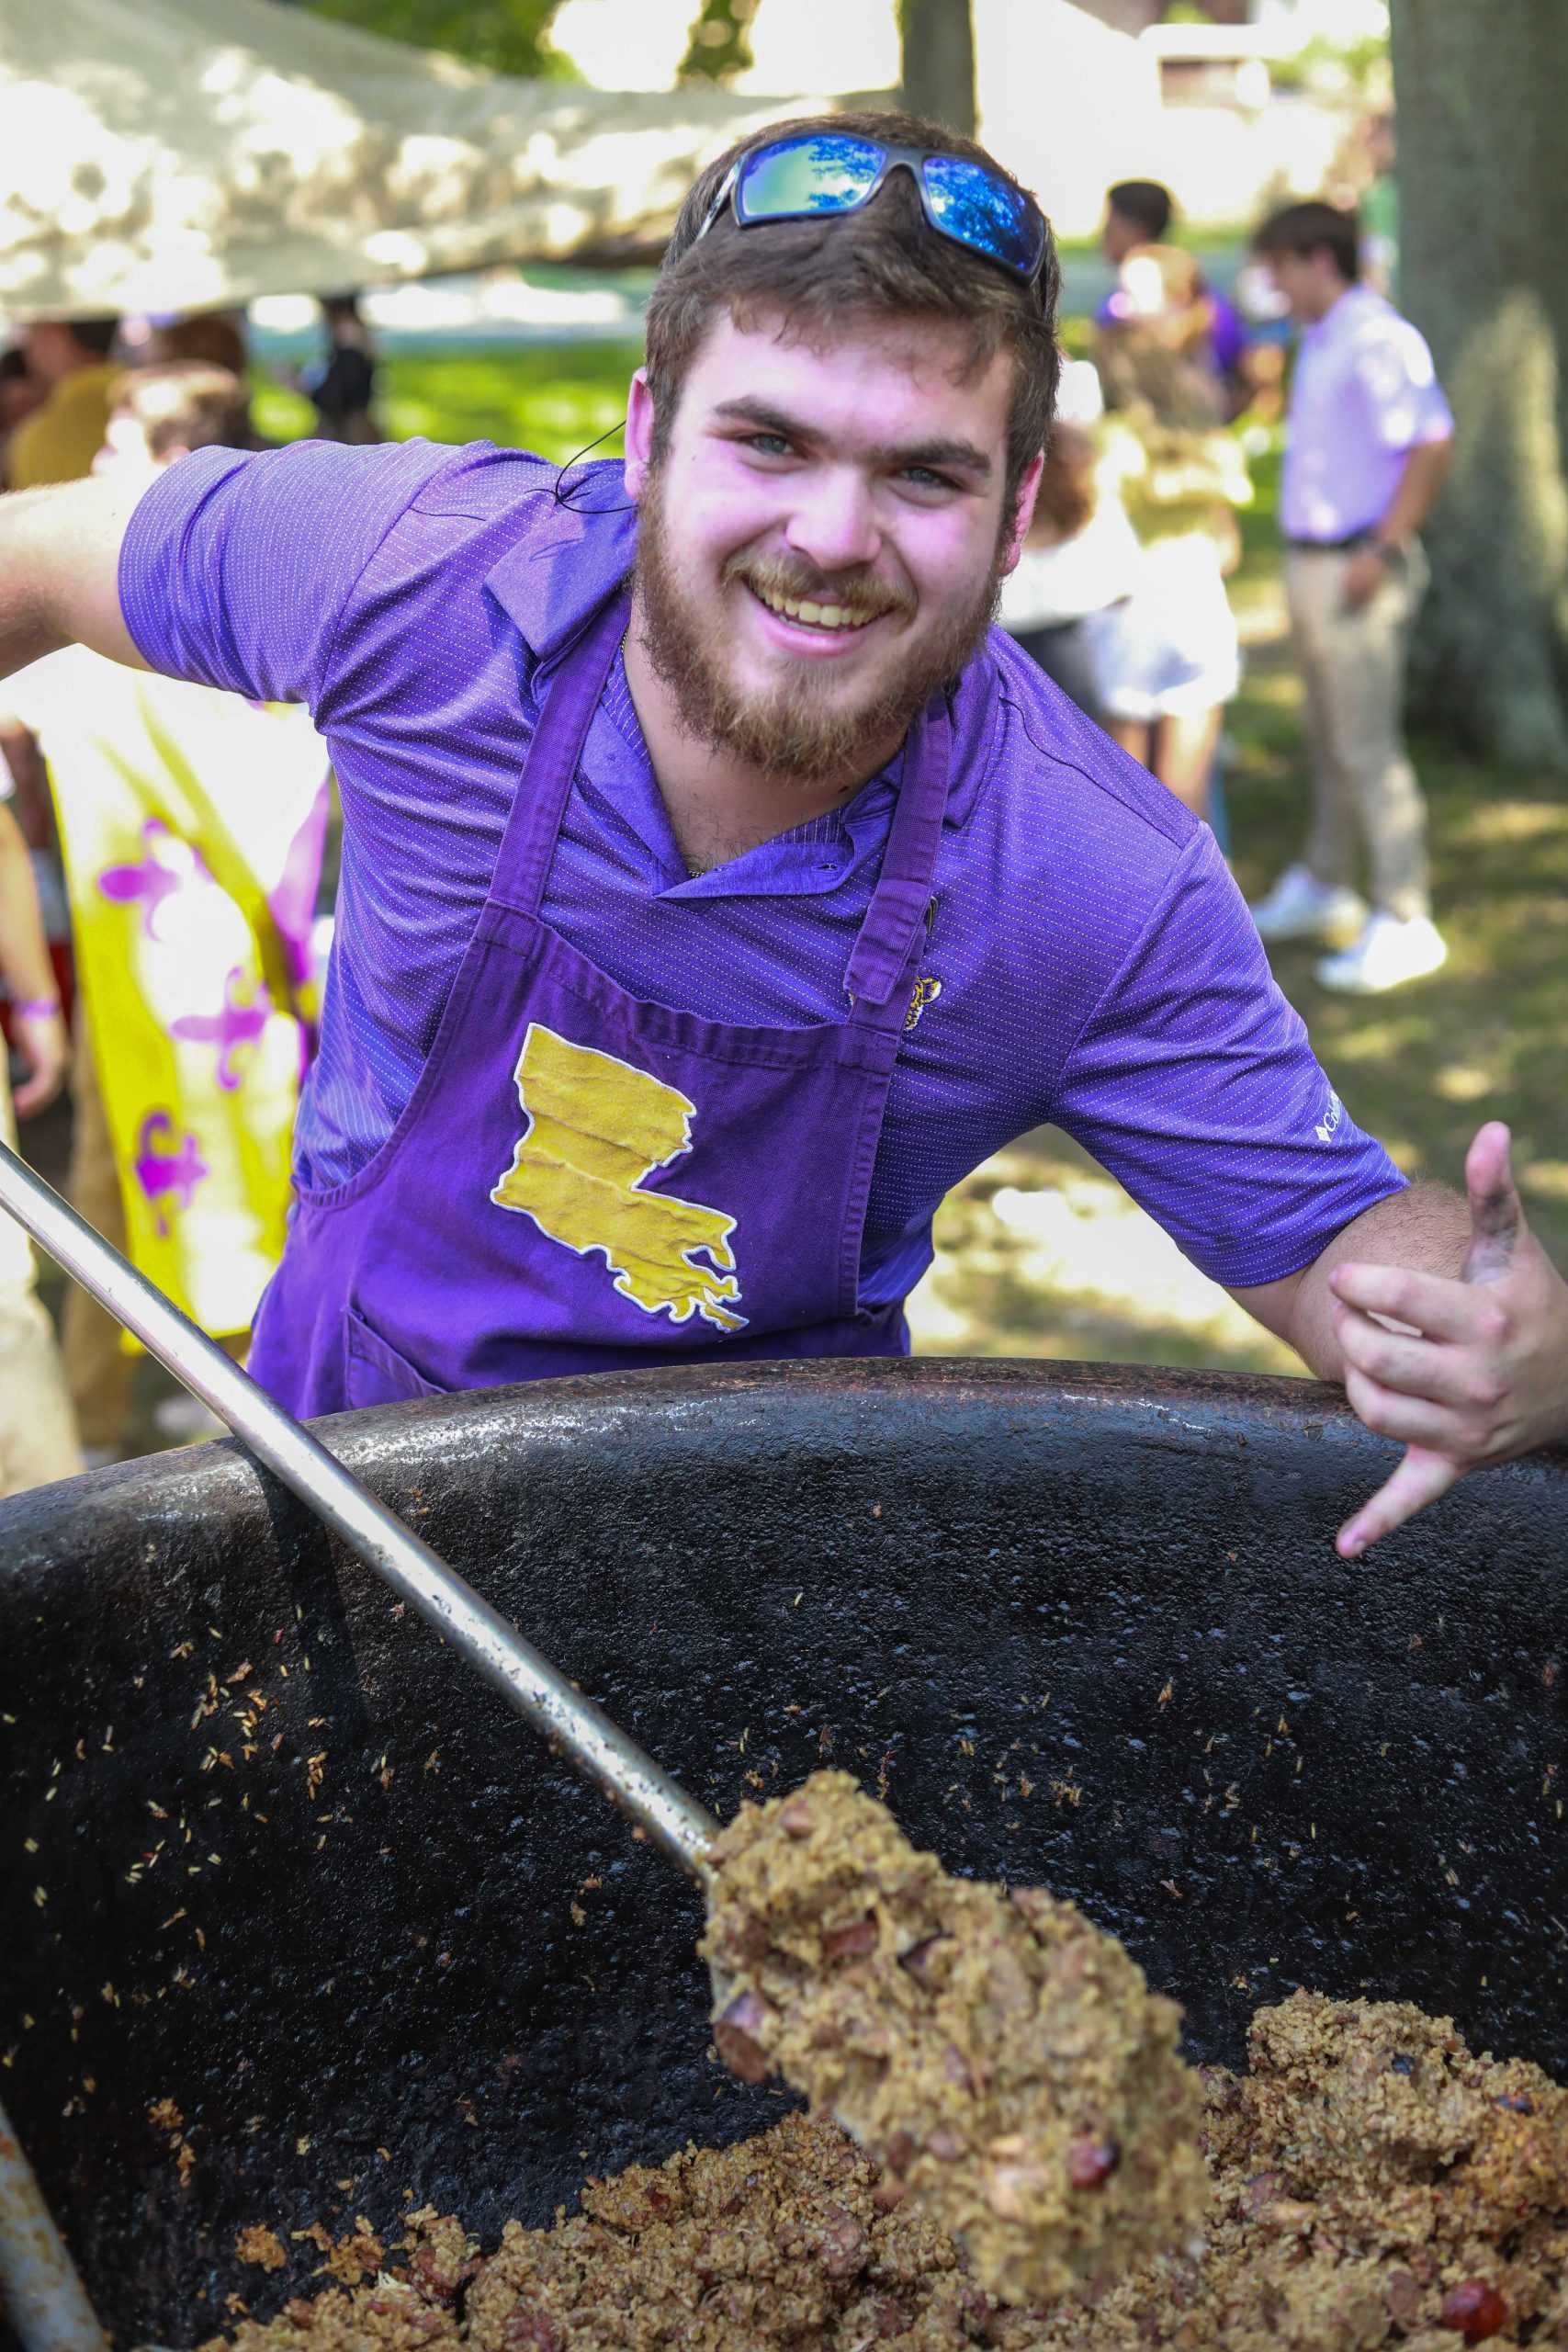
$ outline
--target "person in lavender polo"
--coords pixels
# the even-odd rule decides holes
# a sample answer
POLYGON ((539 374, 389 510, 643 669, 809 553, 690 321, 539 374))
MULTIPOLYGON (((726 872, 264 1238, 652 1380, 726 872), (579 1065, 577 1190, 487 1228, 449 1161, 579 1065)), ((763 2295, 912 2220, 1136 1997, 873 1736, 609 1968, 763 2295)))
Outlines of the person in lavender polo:
POLYGON ((1315 967, 1319 984, 1345 993, 1378 993, 1431 974, 1446 961, 1447 947, 1430 915, 1424 799, 1404 741, 1402 713, 1406 639, 1427 572, 1417 535, 1448 471, 1454 424, 1424 337, 1382 294, 1359 282, 1362 249, 1356 214, 1315 201, 1290 206, 1266 220, 1253 243, 1303 331, 1290 395, 1280 506, 1292 631, 1303 684, 1313 795, 1303 852, 1252 911, 1266 941, 1355 935, 1315 967), (1371 904, 1354 888, 1363 850, 1371 904))
POLYGON ((1078 1136, 1205 1269, 1408 1451, 1337 1539, 1355 1556, 1463 1473, 1568 1430, 1568 1290, 1528 1232, 1509 1175, 1507 1129, 1483 1127, 1468 1159, 1469 1197, 1404 1182, 1318 1069, 1208 829, 1100 732, 990 621, 1030 517, 1057 378, 1057 260, 1038 207, 981 149, 928 122, 879 113, 778 127, 716 161, 684 203, 652 297, 621 461, 568 469, 486 444, 194 453, 130 504, 106 481, 0 506, 0 663, 79 638, 125 662, 311 708, 339 776, 345 818, 341 892, 320 1050, 300 1109, 292 1234, 256 1321, 253 1370, 301 1413, 589 1370, 756 1358, 897 1355, 942 1195, 993 1150, 1044 1120, 1078 1136))

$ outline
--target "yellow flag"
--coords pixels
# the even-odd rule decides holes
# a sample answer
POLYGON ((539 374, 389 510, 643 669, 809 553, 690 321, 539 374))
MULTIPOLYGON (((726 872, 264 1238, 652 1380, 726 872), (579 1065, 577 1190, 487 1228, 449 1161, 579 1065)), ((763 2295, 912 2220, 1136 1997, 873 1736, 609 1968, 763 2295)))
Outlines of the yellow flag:
POLYGON ((214 1337, 244 1333, 283 1246, 294 1122, 312 1022, 308 943, 326 813, 326 753, 306 714, 134 671, 74 648, 31 667, 0 691, 39 738, 53 780, 71 905, 76 969, 111 1138, 132 1261, 214 1337))

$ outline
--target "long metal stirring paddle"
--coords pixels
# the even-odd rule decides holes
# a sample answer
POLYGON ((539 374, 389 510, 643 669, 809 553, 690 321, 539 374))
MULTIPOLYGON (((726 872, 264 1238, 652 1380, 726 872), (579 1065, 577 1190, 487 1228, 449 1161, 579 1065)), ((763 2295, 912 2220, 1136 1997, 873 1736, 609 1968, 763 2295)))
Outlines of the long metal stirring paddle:
MULTIPOLYGON (((248 1448, 405 1599, 541 1733, 554 1742, 711 1896, 716 1876, 706 1856, 720 1826, 507 1622, 379 1502, 310 1434, 270 1399, 230 1358, 10 1150, 0 1143, 0 1205, 239 1436, 248 1448)), ((863 2120, 836 2107, 839 2122, 863 2143, 874 2137, 863 2120)), ((718 2008, 727 2007, 728 1988, 721 1967, 709 1966, 718 2008)))
POLYGON ((432 1625, 516 1710, 621 1807, 672 1860, 701 1883, 706 1883, 705 1850, 720 1826, 594 1703, 368 1490, 310 1433, 268 1396, 229 1356, 12 1151, 0 1142, 0 1206, 241 1439, 249 1449, 432 1625))

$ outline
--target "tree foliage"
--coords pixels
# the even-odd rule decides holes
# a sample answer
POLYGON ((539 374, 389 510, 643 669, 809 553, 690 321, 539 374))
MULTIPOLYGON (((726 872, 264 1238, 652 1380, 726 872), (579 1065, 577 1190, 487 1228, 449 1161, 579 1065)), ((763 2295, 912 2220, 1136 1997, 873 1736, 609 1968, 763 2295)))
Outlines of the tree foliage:
POLYGON ((680 80, 723 83, 750 69, 754 62, 748 34, 760 0, 705 0, 692 25, 687 49, 679 70, 680 80))
POLYGON ((549 28, 561 0, 299 0, 299 4, 322 17, 409 44, 446 52, 497 73, 529 78, 576 79, 570 62, 549 45, 549 28))

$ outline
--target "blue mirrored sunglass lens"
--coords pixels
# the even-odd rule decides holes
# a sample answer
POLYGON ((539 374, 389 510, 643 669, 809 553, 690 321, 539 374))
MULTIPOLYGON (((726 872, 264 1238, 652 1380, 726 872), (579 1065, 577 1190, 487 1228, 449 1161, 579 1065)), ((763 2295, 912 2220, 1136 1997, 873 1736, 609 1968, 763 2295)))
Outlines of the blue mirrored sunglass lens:
POLYGON ((841 210, 865 197, 882 164, 882 151, 874 144, 846 136, 828 134, 781 142, 757 151, 746 161, 736 191, 736 209, 741 220, 757 220, 841 210))
POLYGON ((1043 233, 1038 216, 1023 197, 990 173, 963 158, 929 155, 922 164, 923 180, 933 218, 948 235, 1025 275, 1032 271, 1041 258, 1043 233))

